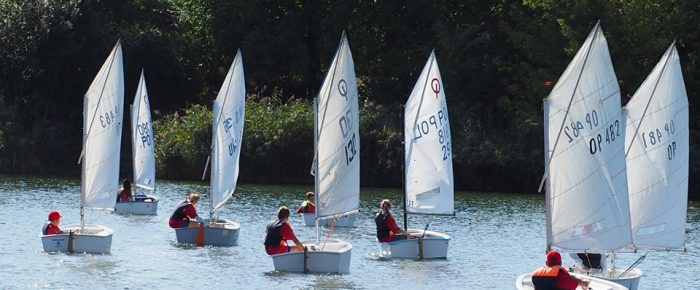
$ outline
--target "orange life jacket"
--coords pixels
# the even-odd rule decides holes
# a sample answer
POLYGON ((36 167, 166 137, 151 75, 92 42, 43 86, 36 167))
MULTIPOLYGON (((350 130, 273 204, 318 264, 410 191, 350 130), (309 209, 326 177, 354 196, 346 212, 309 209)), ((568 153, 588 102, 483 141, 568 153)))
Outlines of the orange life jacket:
POLYGON ((560 271, 563 271, 559 265, 549 267, 542 267, 538 269, 532 273, 532 281, 534 285, 536 290, 562 290, 557 287, 557 278, 560 271))

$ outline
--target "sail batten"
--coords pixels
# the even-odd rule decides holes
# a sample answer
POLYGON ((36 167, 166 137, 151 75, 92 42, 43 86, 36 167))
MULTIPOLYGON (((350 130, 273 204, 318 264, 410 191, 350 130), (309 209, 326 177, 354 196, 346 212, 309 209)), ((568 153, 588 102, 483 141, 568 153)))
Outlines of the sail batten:
POLYGON ((405 207, 407 212, 417 214, 454 215, 454 187, 452 165, 451 140, 449 121, 443 83, 434 52, 432 51, 410 95, 405 107, 404 116, 405 156, 405 207))
POLYGON ((619 94, 619 88, 609 55, 607 43, 599 24, 595 25, 584 43, 559 79, 545 102, 545 163, 547 175, 547 245, 567 251, 612 251, 631 245, 631 237, 627 177, 624 154, 624 143, 625 129, 619 94))
POLYGON ((245 83, 241 53, 239 49, 213 105, 213 121, 211 165, 211 191, 212 213, 226 203, 234 193, 239 172, 239 162, 245 118, 245 83))
POLYGON ((81 207, 100 208, 114 208, 119 184, 119 168, 121 141, 121 135, 123 123, 124 83, 121 45, 118 41, 114 48, 94 79, 84 97, 83 126, 83 147, 81 155, 82 178, 81 185, 81 207))
POLYGON ((626 138, 628 177, 629 183, 631 224, 635 248, 654 250, 679 250, 684 248, 687 207, 688 174, 689 166, 689 131, 688 102, 679 59, 675 44, 671 44, 647 78, 638 89, 625 108, 626 112, 628 133, 626 138))

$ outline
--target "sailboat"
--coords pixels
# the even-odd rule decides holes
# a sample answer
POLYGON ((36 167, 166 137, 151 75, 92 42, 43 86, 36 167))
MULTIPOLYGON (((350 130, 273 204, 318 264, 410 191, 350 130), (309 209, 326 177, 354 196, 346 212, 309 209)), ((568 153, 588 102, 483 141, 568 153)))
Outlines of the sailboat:
MULTIPOLYGON (((605 37, 598 21, 586 40, 555 85, 549 96, 544 101, 545 155, 545 173, 546 229, 547 250, 555 248, 563 252, 609 253, 631 246, 632 240, 624 147, 625 126, 621 108, 619 88, 610 57, 605 37)), ((620 277, 621 271, 608 272, 605 276, 623 279, 638 279, 642 272, 635 269, 620 277)))
POLYGON ((80 224, 61 227, 65 234, 41 236, 44 251, 80 252, 105 254, 110 252, 113 232, 110 228, 100 225, 86 225, 84 221, 84 208, 97 208, 110 209, 114 207, 119 186, 119 168, 121 137, 123 117, 124 89, 124 82, 121 45, 118 41, 90 86, 84 97, 83 118, 83 146, 80 158, 81 172, 80 224))
POLYGON ((154 143, 150 108, 143 69, 142 69, 137 90, 131 109, 131 134, 133 158, 133 175, 136 194, 132 200, 123 202, 118 201, 115 205, 115 212, 122 214, 149 215, 157 215, 158 198, 147 194, 155 191, 155 164, 154 143))
POLYGON ((242 56, 239 49, 213 105, 213 122, 211 155, 210 198, 210 216, 205 225, 201 223, 199 227, 188 227, 175 229, 178 243, 187 243, 200 245, 231 246, 237 245, 240 228, 240 224, 230 220, 219 218, 216 211, 224 205, 234 193, 239 172, 239 160, 242 141, 245 117, 245 99, 246 95, 242 56))
POLYGON ((344 31, 337 51, 314 104, 314 126, 315 148, 314 165, 312 170, 315 180, 315 197, 317 206, 315 211, 316 237, 315 241, 301 241, 310 251, 298 252, 290 252, 271 256, 276 270, 288 272, 337 273, 349 273, 352 245, 342 240, 326 238, 321 242, 320 233, 320 219, 355 213, 359 210, 359 145, 358 106, 357 87, 352 56, 344 31))
POLYGON ((441 76, 434 51, 432 51, 415 85, 405 106, 404 119, 405 157, 404 168, 404 229, 415 238, 382 243, 384 249, 389 245, 388 250, 384 250, 382 255, 394 258, 406 258, 423 259, 446 258, 450 236, 443 233, 428 230, 428 225, 423 229, 407 229, 407 214, 454 215, 454 188, 452 162, 450 128, 446 100, 441 76))

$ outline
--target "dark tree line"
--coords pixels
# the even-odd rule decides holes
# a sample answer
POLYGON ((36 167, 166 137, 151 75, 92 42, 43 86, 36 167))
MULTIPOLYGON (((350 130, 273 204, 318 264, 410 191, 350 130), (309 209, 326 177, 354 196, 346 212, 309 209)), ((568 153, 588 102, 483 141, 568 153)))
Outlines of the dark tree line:
MULTIPOLYGON (((238 48, 243 52, 247 88, 255 115, 248 120, 241 167, 255 170, 240 172, 243 181, 286 182, 310 182, 307 172, 312 152, 310 134, 298 129, 308 125, 309 101, 316 95, 343 30, 348 34, 358 80, 362 111, 362 179, 363 185, 400 186, 402 159, 402 107, 431 50, 435 50, 443 78, 450 113, 456 185, 458 189, 534 192, 543 172, 543 136, 541 102, 551 88, 544 85, 547 80, 556 81, 597 20, 601 19, 625 104, 673 40, 677 42, 690 103, 691 134, 690 193, 697 192, 700 163, 698 152, 698 111, 700 24, 700 2, 691 0, 663 1, 594 0, 574 1, 529 0, 406 1, 390 0, 381 1, 141 0, 84 0, 40 1, 0 0, 0 173, 78 174, 77 159, 81 149, 82 97, 102 62, 118 38, 123 42, 127 104, 131 102, 141 68, 145 69, 152 109, 156 110, 157 138, 170 146, 159 145, 159 177, 197 179, 207 153, 209 138, 196 137, 190 148, 172 149, 177 130, 194 130, 182 124, 206 124, 206 114, 199 105, 210 105, 238 48), (304 165, 291 170, 289 164, 304 165)), ((124 140, 122 170, 127 175, 130 171, 130 142, 124 140)))

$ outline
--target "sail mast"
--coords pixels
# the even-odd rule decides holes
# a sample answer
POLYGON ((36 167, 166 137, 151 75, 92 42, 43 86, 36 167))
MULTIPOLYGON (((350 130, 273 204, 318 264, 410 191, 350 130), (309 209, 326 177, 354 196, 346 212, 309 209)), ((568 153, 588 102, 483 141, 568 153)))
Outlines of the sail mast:
MULTIPOLYGON (((564 116, 554 144, 552 150, 551 156, 553 156, 555 152, 565 125, 566 123, 566 118, 568 117, 572 103, 574 98, 580 81, 587 63, 588 57, 595 40, 598 32, 600 29, 600 20, 598 20, 594 29, 594 33, 591 39, 592 40, 587 50, 585 55, 583 64, 580 71, 575 85, 573 90, 564 116)), ((544 173, 539 187, 537 192, 541 192, 544 185, 545 179, 547 178, 552 158, 550 157, 546 165, 544 173)))
MULTIPOLYGON (((315 218, 316 236, 316 244, 320 244, 320 232, 319 215, 319 211, 320 207, 318 190, 319 188, 319 180, 318 153, 318 149, 315 149, 314 156, 314 162, 313 160, 315 170, 314 171, 314 196, 316 207, 314 211, 315 218)), ((313 106, 314 138, 314 148, 317 148, 318 144, 318 139, 319 135, 318 128, 318 100, 316 97, 313 102, 313 106)))

